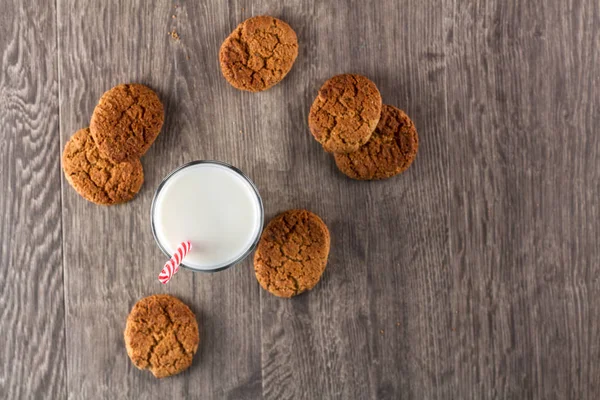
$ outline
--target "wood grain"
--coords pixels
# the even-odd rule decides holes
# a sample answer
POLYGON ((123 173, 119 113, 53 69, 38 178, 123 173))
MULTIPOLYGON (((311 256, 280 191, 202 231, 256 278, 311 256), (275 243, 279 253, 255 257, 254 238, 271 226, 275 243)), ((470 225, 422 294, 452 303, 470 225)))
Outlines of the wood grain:
POLYGON ((0 75, 0 262, 2 269, 2 283, 0 287, 0 336, 3 342, 0 354, 0 399, 36 398, 41 394, 50 398, 64 398, 66 394, 65 340, 61 216, 58 107, 58 82, 55 3, 50 1, 4 1, 0 18, 0 53, 3 59, 0 75))
POLYGON ((0 334, 6 342, 0 355, 0 398, 19 398, 388 399, 597 399, 600 395, 600 142, 597 132, 600 121, 600 3, 583 0, 532 2, 523 0, 363 1, 260 0, 122 2, 61 0, 36 2, 11 0, 0 15, 0 188, 0 259, 5 279, 0 290, 0 334), (306 208, 320 215, 331 229, 333 249, 322 281, 310 292, 292 299, 278 299, 259 288, 250 260, 218 274, 193 274, 183 269, 167 287, 155 279, 165 260, 151 237, 149 214, 153 192, 164 176, 175 167, 196 159, 218 159, 238 166, 255 181, 263 197, 267 220, 288 208, 306 208), (166 123, 156 143, 142 159, 146 181, 137 198, 124 205, 103 208, 84 201, 63 179, 59 159, 63 144, 77 129, 87 126, 96 102, 104 91, 121 82, 142 82, 156 89, 166 105, 166 123), (415 164, 403 175, 383 182, 357 182, 347 179, 308 133, 307 112, 322 82, 343 71, 364 74, 376 81, 385 103, 403 108, 417 125, 421 145, 415 164), (161 381, 133 367, 126 354, 122 336, 128 312, 140 297, 162 292, 179 296, 198 314, 202 342, 191 370, 161 381), (296 31, 301 45, 297 62, 284 81, 264 93, 245 93, 232 88, 220 74, 217 55, 222 40, 244 19, 262 13, 285 19, 296 31))
POLYGON ((145 171, 145 184, 136 199, 122 206, 103 208, 84 201, 67 185, 64 190, 65 250, 66 269, 68 338, 70 345, 68 355, 70 397, 134 398, 164 398, 184 396, 189 393, 202 398, 239 398, 237 392, 249 398, 260 396, 260 312, 259 295, 248 262, 237 268, 213 275, 182 271, 167 287, 158 284, 157 275, 165 260, 152 238, 149 215, 153 192, 164 176, 182 163, 197 159, 218 159, 230 162, 246 170, 248 157, 241 147, 232 146, 241 136, 221 99, 238 94, 220 80, 216 52, 228 29, 227 8, 216 1, 212 6, 194 2, 178 2, 177 8, 169 2, 148 3, 141 1, 119 5, 102 1, 88 2, 85 7, 78 7, 75 1, 59 1, 59 14, 64 16, 59 26, 61 49, 62 92, 61 117, 63 143, 78 128, 87 125, 96 102, 103 92, 119 82, 142 82, 157 90, 165 105, 166 119, 162 132, 151 150, 142 159, 145 171), (149 374, 136 370, 127 357, 122 337, 126 315, 140 297, 163 291, 179 296, 197 313, 201 327, 201 342, 194 366, 187 372, 171 379, 158 381, 149 374), (178 32, 180 40, 174 39, 167 33, 173 29, 178 32))
MULTIPOLYGON (((444 342, 446 333, 438 325, 449 325, 448 297, 443 290, 448 287, 447 253, 447 183, 443 127, 445 108, 443 87, 442 28, 441 7, 435 2, 392 2, 380 7, 370 8, 353 1, 340 10, 332 4, 317 3, 311 13, 295 23, 292 9, 287 13, 304 46, 295 67, 295 72, 283 86, 291 98, 302 88, 299 109, 291 102, 295 114, 288 117, 295 122, 292 132, 301 138, 281 137, 279 147, 290 148, 291 165, 286 169, 276 160, 265 169, 284 169, 284 176, 270 174, 269 186, 283 178, 288 183, 267 193, 266 204, 276 205, 275 211, 301 206, 317 212, 330 227, 332 236, 331 258, 322 282, 311 292, 291 300, 280 300, 262 292, 264 397, 274 399, 287 398, 394 399, 413 394, 415 398, 429 398, 436 390, 438 367, 432 359, 449 359, 449 348, 444 342), (309 108, 321 84, 329 77, 342 72, 358 72, 372 78, 380 88, 384 102, 404 109, 412 116, 420 132, 422 145, 415 165, 403 176, 383 182, 354 182, 338 172, 333 161, 310 136, 306 120, 309 108), (422 374, 424 365, 432 369, 422 374), (416 20, 422 21, 419 26, 411 25, 416 20)), ((275 120, 286 114, 283 108, 269 118, 275 120)))
POLYGON ((465 398, 593 399, 599 396, 600 309, 599 292, 600 253, 599 249, 600 145, 596 131, 600 121, 597 65, 600 61, 600 19, 598 2, 573 1, 549 2, 540 7, 533 1, 449 2, 445 27, 448 53, 447 82, 449 124, 454 140, 449 141, 451 256, 453 276, 451 296, 453 339, 455 354, 454 392, 465 398))
MULTIPOLYGON (((336 12, 328 4, 316 2, 307 7, 301 3, 283 6, 278 3, 267 5, 256 13, 271 12, 285 20, 297 31, 300 45, 299 56, 290 75, 271 94, 261 101, 269 112, 257 121, 256 131, 269 134, 269 140, 262 140, 260 152, 262 160, 256 167, 263 171, 260 182, 268 219, 289 208, 306 208, 321 216, 330 229, 332 240, 329 263, 321 282, 310 292, 289 300, 277 298, 261 290, 262 329, 263 395, 265 399, 364 398, 370 397, 368 366, 363 353, 368 345, 368 328, 365 266, 355 254, 363 254, 361 236, 357 232, 366 222, 364 210, 353 210, 353 222, 343 217, 343 212, 353 208, 355 202, 365 198, 367 188, 356 185, 351 188, 345 185, 347 181, 335 168, 333 160, 310 135, 307 124, 308 111, 320 85, 329 77, 344 71, 349 65, 338 65, 329 58, 335 56, 327 45, 348 46, 351 40, 335 33, 348 21, 342 14, 329 21, 327 15, 336 12), (336 39, 331 43, 325 43, 327 37, 336 39), (326 19, 331 24, 319 24, 326 19)), ((368 69, 363 66, 360 72, 367 73, 368 69)))

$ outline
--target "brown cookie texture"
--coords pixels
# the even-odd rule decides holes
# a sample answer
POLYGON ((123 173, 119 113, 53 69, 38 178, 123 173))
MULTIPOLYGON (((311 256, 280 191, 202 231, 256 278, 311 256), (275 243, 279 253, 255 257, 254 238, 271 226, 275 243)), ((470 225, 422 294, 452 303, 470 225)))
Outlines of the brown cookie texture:
POLYGON ((62 165, 67 181, 82 197, 96 204, 105 205, 112 205, 129 201, 139 192, 144 180, 144 175, 142 165, 139 159, 135 159, 116 163, 102 156, 90 135, 89 127, 76 132, 65 145, 62 157, 62 165))
POLYGON ((358 180, 378 180, 392 177, 405 171, 413 162, 417 154, 419 142, 417 131, 413 122, 403 111, 393 106, 384 105, 378 125, 370 140, 357 151, 349 154, 334 154, 335 161, 339 170, 349 177, 358 180))
POLYGON ((271 220, 262 234, 254 258, 255 277, 263 288, 276 296, 288 298, 302 293, 313 288, 319 281, 326 267, 330 246, 330 236, 327 226, 316 214, 306 210, 297 209, 284 212, 271 220))
POLYGON ((362 145, 367 142, 376 127, 380 117, 382 105, 381 95, 375 84, 364 76, 352 74, 343 74, 332 77, 323 84, 310 109, 308 120, 310 130, 314 137, 323 147, 326 151, 334 153, 347 153, 355 151, 362 145))
POLYGON ((112 88, 103 94, 94 110, 90 124, 90 130, 93 138, 103 156, 117 162, 140 157, 148 150, 158 135, 164 122, 164 112, 162 103, 155 92, 143 84, 121 84, 112 88))
POLYGON ((194 313, 181 300, 169 295, 153 295, 139 300, 135 305, 128 316, 124 335, 127 353, 136 367, 140 369, 149 369, 155 377, 160 378, 171 376, 180 373, 191 366, 193 357, 197 350, 199 342, 199 329, 194 313))
POLYGON ((222 73, 228 82, 235 88, 252 92, 257 92, 267 90, 282 80, 291 69, 298 54, 298 43, 296 33, 287 23, 276 18, 268 16, 257 16, 248 19, 241 23, 225 40, 220 48, 219 59, 222 73))

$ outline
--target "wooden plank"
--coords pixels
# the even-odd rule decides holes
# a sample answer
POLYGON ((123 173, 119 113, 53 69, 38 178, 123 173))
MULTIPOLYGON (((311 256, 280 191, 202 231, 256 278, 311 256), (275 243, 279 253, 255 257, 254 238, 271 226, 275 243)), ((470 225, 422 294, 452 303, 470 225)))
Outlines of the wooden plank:
POLYGON ((64 189, 64 207, 68 337, 69 395, 78 398, 163 398, 191 396, 202 398, 258 398, 261 394, 260 303, 258 290, 248 262, 222 273, 207 275, 182 271, 164 288, 157 282, 157 275, 165 261, 152 237, 149 218, 151 200, 155 189, 165 175, 180 164, 197 159, 218 159, 230 162, 251 173, 254 153, 248 151, 252 146, 253 136, 240 134, 241 94, 233 89, 221 78, 217 60, 219 45, 230 29, 228 7, 222 2, 204 2, 136 1, 119 4, 93 0, 81 8, 75 1, 59 0, 61 55, 61 119, 63 144, 76 129, 87 125, 97 100, 103 92, 119 82, 142 82, 157 90, 165 104, 166 121, 158 140, 142 160, 145 170, 145 184, 133 202, 120 206, 104 208, 85 202, 67 185, 64 189), (201 344, 192 369, 175 377, 158 381, 149 374, 135 369, 126 354, 122 336, 128 311, 140 297, 163 291, 179 296, 196 312, 201 326, 201 344), (175 40, 168 33, 174 28, 181 39, 175 40))
POLYGON ((58 73, 56 53, 56 11, 54 1, 4 1, 0 18, 0 52, 2 56, 2 68, 0 72, 0 217, 0 264, 2 268, 2 284, 0 288, 0 334, 3 344, 0 353, 0 398, 7 399, 33 398, 64 398, 66 394, 66 379, 63 274, 61 237, 60 154, 58 115, 58 73))
MULTIPOLYGON (((140 195, 127 205, 104 209, 84 202, 65 184, 63 209, 67 339, 68 393, 70 397, 145 398, 192 395, 205 398, 594 398, 598 391, 599 325, 599 194, 598 87, 600 5, 570 0, 537 6, 521 0, 502 2, 381 2, 375 7, 356 1, 337 6, 316 2, 237 1, 205 4, 137 1, 122 5, 91 2, 84 9, 72 0, 59 0, 58 5, 61 146, 76 129, 86 125, 100 93, 121 81, 140 81, 156 88, 166 102, 167 122, 156 144, 143 159, 147 181, 140 195), (167 287, 159 287, 155 276, 163 259, 152 238, 148 218, 152 193, 166 172, 187 161, 205 158, 225 160, 248 172, 260 188, 269 218, 288 208, 305 207, 319 213, 329 225, 333 236, 331 260, 322 282, 314 291, 291 300, 278 299, 259 289, 249 260, 233 270, 213 275, 193 275, 184 271, 167 287), (385 102, 405 109, 420 129, 421 148, 415 165, 403 176, 377 183, 353 182, 344 178, 308 134, 306 115, 320 84, 333 74, 350 71, 367 74, 379 85, 385 102), (137 298, 157 292, 177 294, 196 310, 202 326, 202 343, 194 365, 187 373, 160 382, 130 365, 121 336, 126 315, 137 298), (221 41, 243 18, 264 13, 280 17, 297 29, 302 51, 287 80, 263 94, 242 93, 230 87, 219 74, 217 55, 221 41), (181 38, 177 42, 166 33, 175 27, 181 38)), ((27 343, 13 339, 0 359, 5 367, 18 357, 24 360, 0 372, 0 397, 26 397, 43 391, 59 398, 66 396, 60 250, 61 225, 56 218, 60 149, 56 140, 56 73, 52 60, 57 51, 46 38, 55 36, 53 8, 14 7, 0 18, 6 40, 1 85, 4 129, 0 143, 3 187, 23 187, 0 198, 3 265, 30 265, 8 269, 13 286, 1 289, 2 332, 9 339, 15 325, 29 333, 27 343), (19 237, 30 239, 27 246, 13 246, 19 237), (34 367, 43 374, 27 374, 34 367), (36 265, 55 266, 41 271, 36 265)))
MULTIPOLYGON (((430 398, 438 389, 452 355, 446 339, 450 332, 447 289, 449 284, 447 226, 445 119, 442 20, 442 7, 435 2, 405 2, 379 2, 375 8, 365 2, 353 2, 344 6, 316 2, 310 6, 284 4, 274 12, 288 20, 299 36, 301 51, 290 77, 261 98, 262 113, 255 129, 270 136, 258 167, 263 172, 260 181, 269 217, 288 208, 305 207, 319 214, 329 226, 332 234, 332 247, 329 264, 321 282, 313 291, 290 300, 279 299, 261 290, 264 397, 269 399, 430 398), (421 135, 421 149, 414 166, 402 176, 384 182, 354 182, 339 173, 333 161, 311 137, 307 124, 308 110, 321 84, 329 77, 342 72, 357 72, 371 77, 379 86, 385 103, 401 107, 414 119, 421 135)), ((265 8, 255 12, 272 12, 265 8)))
POLYGON ((521 0, 501 1, 446 2, 448 130, 453 139, 449 140, 450 206, 453 331, 456 369, 452 378, 457 388, 455 398, 483 398, 596 399, 599 393, 600 323, 600 250, 599 246, 600 146, 597 131, 600 121, 599 74, 600 16, 598 3, 568 0, 539 3, 521 0))

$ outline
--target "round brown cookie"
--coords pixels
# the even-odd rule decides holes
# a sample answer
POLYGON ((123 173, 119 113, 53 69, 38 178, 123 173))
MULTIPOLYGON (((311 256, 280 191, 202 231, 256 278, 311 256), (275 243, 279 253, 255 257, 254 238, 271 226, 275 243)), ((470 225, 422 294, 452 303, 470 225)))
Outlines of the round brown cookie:
POLYGON ((383 105, 380 121, 370 140, 357 151, 349 154, 334 154, 335 159, 338 169, 351 178, 361 180, 372 180, 389 178, 406 170, 415 159, 418 148, 418 136, 415 126, 408 116, 401 110, 393 106, 383 105))
POLYGON ((278 19, 268 16, 257 16, 248 19, 241 23, 225 40, 220 48, 219 59, 222 73, 228 82, 235 88, 252 92, 262 91, 270 88, 282 80, 291 69, 298 54, 298 43, 296 33, 288 24, 278 19))
POLYGON ((193 357, 197 350, 199 342, 199 329, 194 313, 181 301, 175 297, 168 295, 153 295, 139 300, 135 305, 128 316, 124 336, 128 355, 136 367, 140 369, 149 369, 155 377, 160 378, 177 374, 191 366, 193 357))
POLYGON ((111 205, 129 201, 139 192, 144 180, 144 175, 142 165, 139 159, 130 160, 119 163, 115 163, 99 154, 97 147, 90 135, 89 128, 84 128, 76 132, 65 145, 62 157, 62 165, 67 181, 82 197, 94 203, 104 205, 111 205))
POLYGON ((264 289, 279 297, 291 297, 311 289, 318 283, 325 268, 330 248, 330 237, 328 229, 324 222, 316 215, 306 210, 288 210, 271 220, 262 234, 254 259, 254 267, 257 280, 264 289))
POLYGON ((382 103, 381 96, 375 84, 364 76, 352 74, 341 74, 333 77, 325 82, 320 89, 317 97, 311 106, 308 119, 309 127, 313 135, 326 151, 337 153, 346 153, 356 151, 362 145, 368 141, 380 118, 382 103))
POLYGON ((114 87, 103 94, 94 110, 90 124, 90 131, 102 155, 116 162, 120 162, 129 159, 138 158, 146 152, 159 134, 164 121, 163 105, 155 92, 142 84, 121 84, 114 87))

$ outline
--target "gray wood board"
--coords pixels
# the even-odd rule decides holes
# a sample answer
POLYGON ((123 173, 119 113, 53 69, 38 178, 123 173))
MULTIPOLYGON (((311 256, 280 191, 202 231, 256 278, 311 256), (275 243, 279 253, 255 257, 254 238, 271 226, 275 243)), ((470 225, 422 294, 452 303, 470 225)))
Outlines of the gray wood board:
POLYGON ((66 394, 65 325, 62 256, 60 152, 58 106, 58 70, 56 40, 56 3, 49 1, 11 1, 3 2, 0 17, 0 52, 2 59, 0 74, 0 235, 0 264, 3 268, 0 289, 0 337, 3 343, 0 352, 0 399, 32 398, 40 394, 54 398, 64 398, 66 394))
POLYGON ((55 3, 9 2, 0 18, 2 69, 0 73, 0 213, 1 258, 5 280, 0 291, 0 333, 7 343, 0 355, 0 398, 106 398, 307 399, 596 398, 600 395, 600 280, 600 145, 596 129, 600 122, 600 3, 592 1, 432 1, 324 2, 302 1, 122 2, 59 0, 55 3), (152 238, 148 216, 153 192, 164 176, 175 167, 195 159, 218 159, 238 166, 256 182, 264 201, 267 220, 289 208, 308 208, 323 217, 332 234, 332 252, 323 279, 313 291, 290 300, 276 298, 259 288, 250 260, 218 274, 194 274, 183 270, 165 287, 155 279, 165 259, 152 238), (63 145, 76 130, 86 126, 102 92, 120 82, 141 82, 155 88, 165 103, 166 122, 157 142, 143 158, 145 184, 133 202, 108 208, 86 202, 61 178, 60 157, 63 145), (415 164, 403 175, 383 182, 356 182, 345 178, 309 134, 306 115, 319 87, 329 76, 347 71, 365 74, 377 83, 385 103, 401 107, 412 117, 420 134, 420 150, 415 164), (196 312, 201 328, 201 346, 190 371, 162 381, 136 369, 126 356, 122 335, 129 310, 140 297, 165 292, 182 298, 196 312), (263 93, 237 92, 221 77, 217 57, 220 43, 245 17, 266 13, 286 20, 297 32, 301 50, 293 69, 282 83, 263 93), (167 33, 176 29, 179 41, 167 33))
POLYGON ((455 369, 450 380, 456 385, 450 390, 464 398, 590 399, 599 397, 600 322, 599 281, 600 263, 599 232, 600 145, 597 128, 600 123, 599 65, 600 19, 598 2, 572 1, 551 2, 503 1, 467 3, 457 1, 446 10, 448 114, 450 177, 451 305, 455 369))

